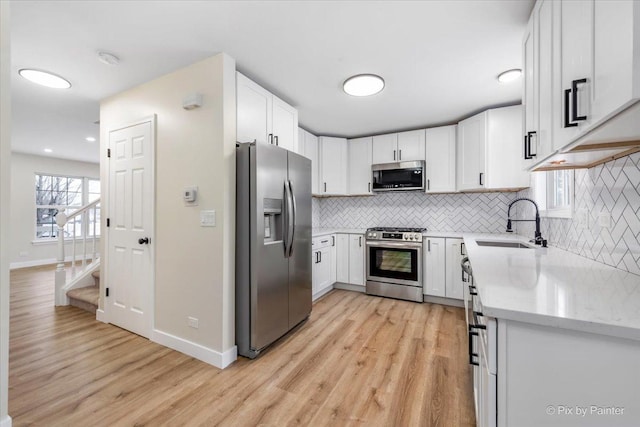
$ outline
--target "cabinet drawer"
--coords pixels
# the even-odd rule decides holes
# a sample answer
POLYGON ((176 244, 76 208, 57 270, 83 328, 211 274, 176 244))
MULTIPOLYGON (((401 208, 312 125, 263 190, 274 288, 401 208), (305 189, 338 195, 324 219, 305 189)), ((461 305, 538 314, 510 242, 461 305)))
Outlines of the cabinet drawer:
POLYGON ((330 246, 334 246, 335 239, 335 235, 323 235, 325 236, 321 236, 313 238, 312 242, 312 246, 313 250, 319 250, 326 247, 330 246))

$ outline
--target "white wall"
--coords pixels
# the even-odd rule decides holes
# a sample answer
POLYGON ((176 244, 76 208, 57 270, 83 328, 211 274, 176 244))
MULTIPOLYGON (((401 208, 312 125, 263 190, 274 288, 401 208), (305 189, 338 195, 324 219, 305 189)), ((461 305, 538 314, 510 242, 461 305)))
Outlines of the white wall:
POLYGON ((11 419, 8 414, 8 357, 9 335, 9 258, 8 253, 9 243, 8 239, 10 190, 9 182, 10 178, 11 114, 10 81, 10 47, 9 2, 0 1, 0 149, 0 427, 11 427, 11 419))
MULTIPOLYGON (((225 54, 220 54, 102 101, 100 114, 102 151, 107 149, 109 131, 156 114, 157 120, 156 136, 155 277, 155 299, 154 340, 223 368, 235 359, 234 301, 235 293, 235 99, 235 61, 225 54), (183 187, 192 185, 199 186, 198 207, 185 207, 182 198, 183 187), (182 108, 182 99, 194 93, 204 94, 203 107, 188 112, 182 108), (216 228, 202 228, 199 223, 200 210, 216 210, 216 228), (199 329, 188 327, 187 316, 199 318, 199 329)), ((103 219, 107 216, 107 187, 108 165, 104 161, 101 168, 103 199, 103 219)), ((102 253, 108 254, 103 246, 102 253)))
MULTIPOLYGON (((57 247, 56 242, 40 243, 33 243, 35 236, 35 192, 34 177, 36 173, 76 176, 80 177, 99 178, 99 164, 59 159, 49 157, 18 153, 13 152, 11 159, 11 193, 10 214, 11 222, 10 253, 9 253, 11 268, 17 268, 34 265, 50 264, 55 262, 57 257, 57 247)), ((70 254, 70 245, 67 243, 66 254, 70 254)))

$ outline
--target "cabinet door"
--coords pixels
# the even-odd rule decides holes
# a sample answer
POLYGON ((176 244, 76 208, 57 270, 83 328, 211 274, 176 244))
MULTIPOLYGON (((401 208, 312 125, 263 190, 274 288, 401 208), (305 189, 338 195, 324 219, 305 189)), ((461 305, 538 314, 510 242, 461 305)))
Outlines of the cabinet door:
POLYGON ((558 109, 562 114, 554 136, 555 142, 558 147, 563 147, 580 133, 584 127, 588 126, 591 117, 590 104, 590 93, 593 89, 592 85, 593 81, 592 71, 593 61, 593 0, 569 1, 558 2, 560 23, 559 32, 559 62, 556 72, 560 79, 554 95, 556 102, 563 107, 558 109), (588 82, 577 85, 577 103, 573 104, 572 97, 573 93, 566 99, 565 91, 573 88, 571 83, 585 78, 588 82), (565 112, 568 112, 570 121, 578 125, 573 127, 565 127, 565 112), (573 120, 574 111, 579 116, 586 116, 587 120, 573 120))
POLYGON ((331 278, 330 282, 333 284, 337 282, 337 241, 336 239, 337 235, 331 235, 331 246, 330 250, 331 254, 331 278))
POLYGON ((331 280, 331 248, 332 247, 328 246, 318 250, 320 253, 318 267, 318 292, 320 292, 332 285, 331 280))
POLYGON ((365 194, 371 194, 371 186, 372 172, 371 168, 372 162, 372 137, 353 139, 348 141, 348 188, 349 186, 348 194, 352 195, 365 194))
POLYGON ((304 138, 304 151, 303 155, 311 160, 311 164, 312 170, 311 169, 312 179, 312 194, 317 195, 321 194, 319 187, 319 149, 318 138, 314 135, 308 132, 303 130, 304 138))
POLYGON ((298 127, 298 146, 296 152, 297 153, 304 156, 310 158, 306 155, 305 150, 305 130, 301 128, 298 127))
POLYGON ((312 295, 316 295, 318 291, 321 278, 319 274, 320 272, 318 261, 319 260, 318 251, 313 250, 312 253, 312 295))
POLYGON ((236 73, 237 103, 237 141, 242 142, 251 142, 255 140, 259 143, 270 143, 269 133, 271 135, 272 115, 272 94, 240 73, 236 73))
POLYGON ((493 189, 516 188, 524 188, 530 185, 530 174, 522 168, 522 164, 519 160, 522 150, 522 108, 519 104, 514 106, 497 108, 487 111, 485 154, 486 175, 483 188, 493 189))
POLYGON ((348 283, 355 285, 365 286, 365 258, 364 235, 353 234, 349 236, 349 279, 348 283))
POLYGON ((343 195, 347 195, 347 175, 346 171, 347 155, 347 144, 346 139, 342 138, 324 137, 320 137, 321 165, 320 164, 322 180, 320 182, 320 191, 322 194, 343 195))
POLYGON ((397 141, 398 155, 397 157, 399 161, 412 161, 425 160, 425 131, 423 128, 422 130, 418 130, 403 132, 397 134, 397 141))
POLYGON ((297 110, 274 95, 272 101, 272 128, 274 144, 291 151, 297 151, 298 147, 298 114, 297 110))
POLYGON ((558 118, 554 117, 553 110, 553 99, 554 95, 553 80, 553 4, 551 0, 546 0, 541 2, 540 6, 537 13, 537 34, 536 38, 538 46, 537 51, 537 56, 538 84, 537 93, 538 129, 531 143, 533 148, 535 148, 534 154, 536 155, 534 161, 540 160, 551 154, 554 150, 553 145, 553 127, 558 118))
POLYGON ((486 185, 485 166, 486 142, 486 121, 487 113, 483 112, 462 121, 458 123, 457 146, 458 153, 457 172, 457 184, 459 190, 482 189, 486 185))
POLYGON ((457 125, 427 129, 426 132, 426 193, 456 192, 456 133, 457 125))
POLYGON ((537 92, 539 77, 538 73, 537 36, 538 15, 535 9, 529 20, 523 41, 523 70, 524 88, 522 104, 524 111, 523 141, 521 158, 523 163, 522 168, 528 168, 535 160, 533 153, 537 153, 537 147, 532 147, 536 140, 535 136, 538 130, 538 123, 539 111, 537 103, 537 92))
POLYGON ((462 269, 460 263, 465 253, 463 239, 446 238, 446 278, 445 293, 446 297, 461 300, 463 299, 464 283, 462 280, 462 269))
POLYGON ((398 155, 397 150, 397 134, 390 134, 373 136, 372 141, 372 163, 377 164, 397 162, 398 155))
POLYGON ((349 235, 347 234, 336 234, 336 278, 337 282, 345 283, 349 283, 349 248, 350 250, 349 235))
POLYGON ((424 294, 429 295, 442 297, 446 297, 445 288, 445 282, 446 278, 445 272, 446 264, 445 259, 446 255, 444 238, 427 238, 425 243, 424 254, 425 252, 423 273, 424 281, 424 294))

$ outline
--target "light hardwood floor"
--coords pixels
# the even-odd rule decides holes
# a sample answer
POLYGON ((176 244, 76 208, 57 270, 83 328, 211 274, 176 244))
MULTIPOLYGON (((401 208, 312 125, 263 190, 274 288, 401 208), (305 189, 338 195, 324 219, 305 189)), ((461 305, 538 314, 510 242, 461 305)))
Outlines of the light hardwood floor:
POLYGON ((255 361, 241 358, 227 369, 221 370, 113 326, 95 321, 94 316, 74 307, 53 307, 53 268, 43 267, 18 270, 11 272, 10 372, 9 411, 15 426, 140 426, 144 425, 245 426, 474 426, 474 421, 470 372, 467 357, 464 314, 462 309, 372 297, 357 293, 335 290, 316 303, 310 318, 296 333, 286 337, 255 361))

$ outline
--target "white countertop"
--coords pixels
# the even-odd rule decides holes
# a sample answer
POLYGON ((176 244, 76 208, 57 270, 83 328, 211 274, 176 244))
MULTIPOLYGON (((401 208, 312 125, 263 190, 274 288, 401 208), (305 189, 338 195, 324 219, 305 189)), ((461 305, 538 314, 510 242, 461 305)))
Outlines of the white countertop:
POLYGON ((640 276, 620 270, 556 248, 541 248, 531 249, 505 248, 477 245, 476 240, 512 240, 527 242, 527 238, 510 234, 465 234, 464 239, 484 314, 499 319, 505 319, 640 340, 640 276))
POLYGON ((317 237, 325 235, 334 234, 365 234, 367 229, 354 229, 332 228, 314 228, 312 231, 312 237, 317 237))

